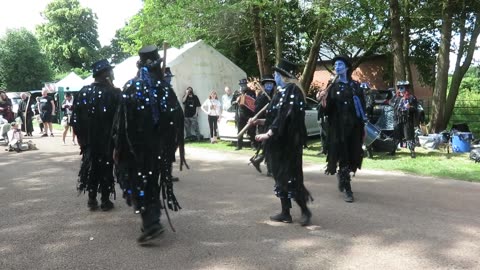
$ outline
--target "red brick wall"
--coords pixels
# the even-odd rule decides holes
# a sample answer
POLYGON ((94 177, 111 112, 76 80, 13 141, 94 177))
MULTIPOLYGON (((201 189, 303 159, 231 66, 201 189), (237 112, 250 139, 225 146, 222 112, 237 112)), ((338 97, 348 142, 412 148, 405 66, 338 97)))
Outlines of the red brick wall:
MULTIPOLYGON (((384 57, 376 57, 363 62, 360 66, 355 69, 352 75, 352 78, 360 82, 369 82, 371 89, 387 89, 394 86, 391 82, 385 82, 384 75, 386 70, 384 57)), ((428 86, 422 86, 419 81, 419 73, 415 66, 412 65, 413 81, 414 92, 418 99, 422 99, 431 98, 433 93, 432 87, 428 86)), ((331 75, 322 64, 318 64, 314 76, 312 83, 318 85, 323 89, 331 76, 331 75)), ((332 65, 331 63, 327 62, 326 65, 332 65)))

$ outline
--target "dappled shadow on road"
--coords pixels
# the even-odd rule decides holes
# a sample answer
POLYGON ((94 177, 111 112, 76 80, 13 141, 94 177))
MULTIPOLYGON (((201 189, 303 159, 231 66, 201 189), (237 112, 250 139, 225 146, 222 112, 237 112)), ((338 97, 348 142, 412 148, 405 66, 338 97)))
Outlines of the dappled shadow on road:
POLYGON ((183 209, 177 213, 170 212, 177 233, 168 230, 149 247, 140 247, 134 243, 139 234, 140 218, 119 198, 115 201, 116 207, 112 212, 89 212, 86 208, 86 195, 77 196, 75 189, 79 159, 78 152, 72 151, 64 153, 36 153, 36 160, 22 159, 16 161, 22 165, 21 172, 1 154, 2 174, 12 176, 0 180, 0 196, 2 204, 0 211, 0 265, 8 269, 90 269, 103 265, 116 265, 118 269, 160 268, 165 269, 393 269, 425 269, 474 268, 479 265, 480 244, 480 214, 477 205, 480 184, 420 178, 399 174, 384 175, 373 171, 359 171, 352 182, 357 202, 350 204, 344 203, 341 195, 336 189, 335 177, 323 175, 323 165, 305 166, 306 185, 316 200, 310 205, 313 213, 313 226, 302 227, 297 223, 301 213, 294 202, 292 212, 294 224, 272 223, 268 217, 280 210, 279 200, 273 195, 273 179, 257 173, 252 166, 247 166, 248 156, 200 150, 186 153, 192 169, 179 172, 175 166, 174 176, 180 176, 180 182, 175 183, 175 192, 183 209))

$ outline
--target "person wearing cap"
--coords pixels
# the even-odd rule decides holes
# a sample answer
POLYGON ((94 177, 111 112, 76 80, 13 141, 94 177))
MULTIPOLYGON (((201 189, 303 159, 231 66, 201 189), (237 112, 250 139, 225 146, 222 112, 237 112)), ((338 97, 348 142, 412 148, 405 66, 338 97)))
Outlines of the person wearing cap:
POLYGON ((111 131, 115 115, 120 99, 120 89, 114 87, 113 82, 114 77, 112 67, 107 60, 103 59, 96 62, 92 65, 92 70, 94 81, 92 84, 83 87, 77 94, 74 103, 70 124, 72 125, 73 131, 77 136, 77 141, 80 147, 82 158, 77 188, 80 193, 88 192, 88 200, 87 205, 89 209, 93 211, 98 209, 97 193, 101 192, 101 202, 100 206, 101 210, 106 211, 111 210, 114 206, 109 196, 114 193, 113 162, 112 157, 113 149, 111 131))
POLYGON ((327 166, 325 172, 328 175, 332 175, 337 174, 338 188, 340 192, 344 192, 345 197, 344 200, 350 203, 354 201, 353 193, 351 185, 351 173, 355 173, 361 166, 363 159, 363 141, 365 114, 365 101, 364 94, 358 82, 351 79, 352 70, 352 66, 349 58, 342 56, 335 56, 333 60, 336 77, 328 91, 321 91, 318 96, 325 114, 328 118, 327 130, 327 166))
POLYGON ((149 45, 140 49, 137 64, 138 71, 136 76, 125 84, 120 105, 113 130, 115 150, 114 155, 117 170, 117 179, 123 191, 123 196, 126 200, 127 204, 133 206, 135 212, 140 214, 142 221, 141 235, 137 238, 137 242, 142 245, 155 238, 165 231, 160 221, 161 209, 178 211, 180 206, 173 191, 173 185, 171 177, 172 164, 175 160, 175 153, 178 147, 180 151, 180 168, 185 164, 183 122, 184 115, 175 93, 169 83, 165 81, 161 66, 162 60, 156 46, 149 45), (160 199, 164 202, 163 208, 160 199))
POLYGON ((410 83, 407 81, 397 81, 397 89, 395 97, 391 101, 391 105, 393 106, 394 116, 394 128, 393 135, 394 143, 393 148, 390 154, 395 155, 398 144, 405 140, 407 148, 410 150, 411 159, 416 157, 415 150, 415 124, 418 107, 418 103, 416 97, 409 92, 410 83))
POLYGON ((266 118, 255 122, 257 124, 265 126, 265 133, 259 134, 255 137, 257 141, 264 142, 266 149, 267 161, 271 163, 273 175, 275 182, 274 191, 276 196, 280 198, 281 206, 281 212, 270 217, 271 221, 288 223, 292 223, 292 217, 290 213, 291 203, 291 199, 295 199, 301 210, 300 225, 305 226, 310 225, 312 214, 306 204, 312 199, 309 192, 304 185, 303 170, 302 163, 303 157, 303 147, 307 138, 305 123, 305 109, 306 105, 304 92, 297 83, 295 75, 296 71, 296 65, 289 61, 282 59, 277 66, 274 67, 275 73, 275 80, 278 90, 266 109, 266 118))
MULTIPOLYGON (((255 101, 255 116, 269 103, 273 96, 276 88, 276 84, 273 76, 269 75, 263 75, 260 82, 261 88, 262 86, 261 92, 258 96, 255 101)), ((257 145, 257 153, 250 160, 253 166, 261 173, 260 164, 264 161, 265 157, 265 143, 257 145), (262 151, 260 154, 260 150, 262 151)), ((267 176, 272 176, 271 166, 271 162, 267 162, 267 176)), ((258 125, 258 133, 264 133, 266 127, 262 125, 258 125)), ((265 112, 258 115, 257 119, 265 119, 265 112)), ((252 118, 247 122, 252 123, 252 118)))
MULTIPOLYGON (((237 109, 235 117, 237 128, 238 133, 245 127, 249 119, 254 116, 254 112, 255 110, 253 101, 252 106, 248 106, 248 100, 255 100, 256 94, 247 84, 248 82, 246 78, 239 80, 240 91, 235 93, 232 99, 232 105, 235 105, 237 109), (243 98, 245 102, 241 102, 243 98)), ((255 126, 251 126, 247 131, 251 144, 252 149, 256 149, 255 138, 255 126)), ((241 150, 243 146, 243 136, 240 136, 237 141, 237 146, 235 150, 241 150)))

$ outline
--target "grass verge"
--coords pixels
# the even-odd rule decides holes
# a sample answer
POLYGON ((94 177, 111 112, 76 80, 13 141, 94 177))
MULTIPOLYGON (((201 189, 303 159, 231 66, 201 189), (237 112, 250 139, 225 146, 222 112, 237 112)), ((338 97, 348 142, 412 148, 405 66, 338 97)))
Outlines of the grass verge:
MULTIPOLYGON (((473 182, 480 182, 480 165, 469 159, 468 153, 448 153, 437 150, 427 150, 421 147, 416 147, 417 158, 413 159, 410 156, 408 150, 402 149, 394 156, 390 156, 385 153, 374 153, 373 159, 365 158, 363 162, 362 168, 366 169, 401 172, 419 175, 454 179, 473 182)), ((308 149, 304 149, 304 160, 314 163, 324 164, 326 159, 325 155, 318 155, 321 147, 320 139, 313 139, 308 142, 308 149)), ((220 141, 216 144, 212 144, 207 141, 202 142, 197 142, 187 143, 188 146, 199 147, 221 151, 234 151, 235 145, 230 142, 220 141)), ((238 152, 254 155, 254 152, 249 147, 245 147, 238 152)))

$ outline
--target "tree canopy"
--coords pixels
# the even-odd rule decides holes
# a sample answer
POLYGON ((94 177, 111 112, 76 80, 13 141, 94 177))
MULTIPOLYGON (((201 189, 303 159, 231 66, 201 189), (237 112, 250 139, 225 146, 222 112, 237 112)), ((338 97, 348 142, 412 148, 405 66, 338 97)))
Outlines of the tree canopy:
POLYGON ((90 8, 82 7, 78 0, 54 0, 48 4, 42 15, 47 22, 38 26, 37 31, 42 49, 47 55, 52 65, 57 72, 63 72, 71 70, 73 68, 89 68, 92 62, 96 60, 100 46, 97 29, 97 17, 90 8))
POLYGON ((17 30, 7 30, 6 34, 0 41, 0 87, 9 91, 23 91, 41 88, 44 82, 50 81, 52 77, 52 73, 45 55, 41 53, 39 42, 35 36, 25 28, 17 30))

